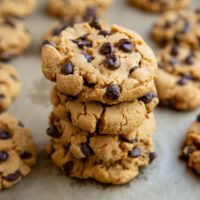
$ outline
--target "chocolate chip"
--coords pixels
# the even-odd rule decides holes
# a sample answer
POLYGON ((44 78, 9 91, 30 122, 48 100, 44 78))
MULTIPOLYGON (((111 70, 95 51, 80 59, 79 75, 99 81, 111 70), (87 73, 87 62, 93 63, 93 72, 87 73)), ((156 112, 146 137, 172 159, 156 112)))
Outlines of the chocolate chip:
POLYGON ((63 165, 63 170, 66 175, 69 176, 71 172, 73 169, 73 162, 71 161, 69 161, 63 165))
POLYGON ((116 70, 117 69, 121 66, 121 62, 120 61, 115 54, 109 54, 111 55, 106 55, 105 62, 106 67, 112 70, 116 70))
POLYGON ((197 117, 197 122, 200 122, 200 113, 197 117))
POLYGON ((73 74, 74 72, 74 66, 70 60, 69 59, 66 63, 62 64, 61 69, 60 67, 60 72, 65 75, 73 74))
POLYGON ((0 151, 0 163, 7 161, 8 157, 9 157, 8 153, 5 151, 0 151))
POLYGON ((8 53, 3 53, 1 56, 1 61, 4 62, 9 62, 12 58, 12 56, 8 53))
POLYGON ((182 29, 181 33, 184 34, 188 33, 190 29, 190 25, 189 21, 185 20, 183 29, 182 29))
POLYGON ((117 85, 111 85, 107 87, 106 91, 106 95, 108 99, 113 100, 117 100, 120 96, 121 90, 119 86, 117 85))
POLYGON ((24 124, 20 121, 18 121, 18 125, 21 127, 24 127, 24 124))
POLYGON ((61 133, 60 133, 55 125, 51 125, 47 130, 47 135, 49 135, 51 137, 55 138, 59 138, 61 135, 61 133))
POLYGON ((120 136, 120 140, 123 142, 130 143, 132 144, 137 142, 136 141, 135 139, 130 140, 124 137, 125 136, 120 136))
POLYGON ((102 30, 101 26, 99 22, 99 19, 96 17, 95 17, 90 21, 89 25, 93 28, 97 29, 98 30, 102 30))
POLYGON ((114 53, 115 50, 113 45, 111 43, 107 42, 103 44, 102 44, 100 48, 100 51, 99 51, 101 55, 108 55, 114 53))
POLYGON ((100 30, 98 34, 104 36, 105 37, 111 35, 111 32, 105 30, 101 30, 101 32, 100 30))
POLYGON ((186 85, 189 81, 189 80, 193 80, 192 79, 191 75, 186 75, 184 76, 179 80, 177 82, 178 85, 182 86, 186 85))
POLYGON ((80 146, 81 150, 86 157, 89 157, 93 155, 94 153, 90 146, 88 145, 90 144, 85 143, 81 143, 80 146))
POLYGON ((6 140, 11 138, 11 136, 9 132, 3 129, 1 129, 0 132, 0 140, 6 140))
POLYGON ((56 27, 56 28, 52 30, 52 34, 53 36, 57 36, 60 35, 61 32, 67 28, 71 26, 71 24, 67 22, 62 22, 59 27, 56 27))
POLYGON ((55 44, 54 43, 47 40, 45 40, 42 42, 42 46, 48 45, 56 47, 55 46, 55 44))
POLYGON ((136 158, 140 156, 141 154, 142 153, 140 148, 138 147, 133 147, 133 149, 129 152, 129 156, 136 158))
POLYGON ((133 46, 131 40, 127 39, 121 39, 118 43, 118 48, 123 51, 127 53, 128 53, 132 52, 133 46))
POLYGON ((186 147, 183 151, 183 154, 181 155, 181 159, 185 160, 186 161, 187 161, 190 155, 194 152, 195 148, 191 146, 186 147))
POLYGON ((74 40, 71 40, 75 43, 76 43, 79 48, 82 49, 85 47, 92 47, 92 42, 87 39, 87 35, 84 35, 74 40))
POLYGON ((9 176, 3 177, 8 181, 15 181, 21 177, 21 174, 19 170, 17 170, 17 171, 13 173, 8 175, 9 176))
POLYGON ((32 153, 25 151, 20 155, 21 160, 22 159, 30 159, 32 157, 32 153))
POLYGON ((130 74, 135 71, 139 68, 139 66, 135 66, 133 67, 129 70, 129 72, 130 74))
POLYGON ((12 19, 8 18, 7 17, 4 21, 4 24, 10 26, 12 28, 16 28, 16 25, 12 19))
POLYGON ((4 99, 5 97, 5 95, 4 94, 0 94, 0 99, 4 99))
POLYGON ((172 46, 170 53, 171 55, 176 56, 179 54, 179 46, 175 44, 175 45, 172 46))
POLYGON ((184 62, 189 65, 192 65, 194 62, 193 55, 191 54, 185 58, 184 62))
POLYGON ((87 53, 83 53, 83 54, 86 59, 89 64, 93 59, 91 55, 87 53))
POLYGON ((157 95, 155 93, 149 92, 144 96, 139 98, 139 101, 141 101, 145 103, 146 104, 150 103, 152 100, 153 99, 157 97, 157 95))
POLYGON ((95 17, 96 17, 96 9, 91 7, 88 7, 83 17, 83 18, 84 21, 88 21, 95 17))
POLYGON ((84 85, 91 88, 95 87, 96 84, 94 83, 89 83, 87 79, 84 78, 84 85))
POLYGON ((171 59, 169 62, 169 63, 172 67, 176 67, 179 63, 179 61, 175 59, 171 59))
POLYGON ((157 153, 153 152, 150 152, 152 153, 149 153, 149 163, 152 163, 157 157, 157 153))

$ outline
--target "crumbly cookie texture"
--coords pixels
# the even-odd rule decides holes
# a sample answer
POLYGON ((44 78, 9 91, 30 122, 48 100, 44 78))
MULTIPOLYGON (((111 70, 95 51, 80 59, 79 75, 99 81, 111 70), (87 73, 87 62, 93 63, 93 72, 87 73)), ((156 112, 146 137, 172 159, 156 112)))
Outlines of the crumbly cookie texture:
POLYGON ((172 105, 175 109, 186 110, 194 109, 200 106, 200 50, 191 48, 187 45, 183 44, 169 44, 165 49, 161 50, 158 54, 158 61, 159 69, 158 76, 156 80, 157 91, 160 101, 168 105, 172 105))
POLYGON ((36 147, 32 137, 29 130, 25 128, 22 123, 12 116, 6 113, 0 115, 0 181, 0 190, 9 188, 21 180, 25 176, 29 174, 32 166, 36 163, 36 147))
POLYGON ((155 122, 152 114, 150 114, 148 119, 146 120, 128 136, 110 135, 100 135, 95 133, 92 135, 87 132, 82 131, 76 127, 68 120, 61 120, 52 115, 51 114, 50 121, 51 126, 48 128, 47 132, 52 138, 52 143, 48 146, 47 151, 56 166, 62 169, 65 174, 71 177, 83 179, 91 178, 103 183, 122 184, 127 183, 139 174, 140 168, 147 166, 155 159, 156 155, 153 151, 152 135, 155 130, 155 122))
POLYGON ((142 9, 153 12, 162 12, 168 10, 177 10, 185 8, 189 6, 191 2, 191 0, 129 0, 132 4, 142 9))
POLYGON ((0 16, 0 60, 3 61, 8 61, 13 57, 19 55, 29 46, 31 42, 31 38, 30 35, 25 27, 24 23, 19 19, 17 19, 13 17, 9 17, 5 16, 5 17, 0 16))
POLYGON ((200 115, 198 115, 197 119, 191 126, 188 132, 183 144, 181 156, 187 163, 189 167, 193 169, 199 174, 200 174, 200 115))
POLYGON ((75 96, 82 101, 98 101, 103 103, 112 104, 128 101, 132 101, 146 95, 154 86, 154 80, 157 68, 157 65, 155 57, 152 51, 149 47, 138 34, 132 31, 116 25, 112 25, 109 29, 105 29, 99 21, 95 18, 88 23, 83 23, 75 24, 73 28, 68 28, 62 32, 58 37, 54 37, 50 42, 46 41, 43 45, 42 50, 43 72, 46 78, 52 81, 55 81, 59 91, 67 95, 75 96))
POLYGON ((110 5, 112 1, 112 0, 67 0, 48 0, 48 10, 50 14, 56 16, 60 18, 70 19, 74 17, 74 16, 83 18, 87 19, 88 17, 96 15, 98 16, 102 16, 103 14, 110 5))
POLYGON ((158 99, 155 88, 153 91, 149 91, 146 96, 132 102, 127 102, 116 105, 110 106, 106 106, 97 102, 81 102, 63 94, 59 93, 56 87, 54 87, 51 93, 51 101, 54 106, 53 112, 59 119, 65 120, 67 115, 69 116, 74 126, 75 126, 85 131, 92 133, 96 131, 101 134, 129 134, 134 129, 138 127, 147 117, 148 113, 152 112, 155 107, 158 103, 158 99))
POLYGON ((12 16, 23 17, 32 13, 34 10, 36 6, 36 0, 1 0, 0 3, 0 11, 1 15, 12 16))
POLYGON ((162 15, 155 24, 152 29, 151 35, 156 42, 161 45, 165 45, 174 41, 177 42, 181 42, 188 43, 192 47, 196 48, 200 48, 200 9, 196 9, 195 11, 185 10, 186 11, 174 12, 167 12, 162 15))
POLYGON ((21 85, 19 75, 15 69, 15 68, 12 67, 8 65, 0 63, 0 113, 8 108, 19 93, 21 88, 21 85))

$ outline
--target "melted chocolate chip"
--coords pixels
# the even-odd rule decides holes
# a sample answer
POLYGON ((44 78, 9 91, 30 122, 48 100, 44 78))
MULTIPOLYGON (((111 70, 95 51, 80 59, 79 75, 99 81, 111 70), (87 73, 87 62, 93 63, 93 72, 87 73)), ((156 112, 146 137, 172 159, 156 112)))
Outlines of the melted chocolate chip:
POLYGON ((92 47, 92 42, 87 39, 87 35, 84 35, 80 37, 75 40, 71 40, 75 43, 76 43, 79 48, 82 49, 85 47, 92 47))
POLYGON ((47 135, 49 135, 51 137, 55 138, 59 138, 61 135, 61 133, 60 133, 55 125, 51 125, 47 130, 47 135))
POLYGON ((114 70, 118 69, 121 65, 121 62, 120 61, 115 54, 109 54, 111 55, 106 55, 105 62, 106 67, 109 69, 114 70))
POLYGON ((139 68, 139 66, 135 66, 133 67, 129 70, 129 72, 130 74, 135 71, 139 68))
POLYGON ((93 155, 94 153, 90 146, 88 145, 90 144, 85 143, 81 143, 80 146, 81 150, 86 157, 89 157, 93 155))
POLYGON ((139 98, 139 100, 145 103, 146 104, 150 103, 152 100, 153 99, 157 97, 157 95, 155 93, 149 92, 144 96, 139 98))
POLYGON ((0 163, 7 161, 7 160, 9 156, 9 155, 6 151, 0 151, 0 163))
POLYGON ((172 56, 178 56, 179 52, 179 46, 175 44, 175 45, 172 46, 170 53, 172 56))
POLYGON ((88 7, 83 17, 83 18, 84 21, 88 21, 95 17, 96 17, 96 9, 91 7, 88 7))
POLYGON ((103 44, 102 44, 100 48, 100 51, 99 51, 101 55, 109 55, 113 53, 114 53, 115 50, 113 45, 111 43, 107 42, 103 44))
POLYGON ((74 66, 70 60, 69 60, 61 66, 60 71, 62 74, 67 75, 75 73, 74 72, 74 66))
POLYGON ((25 151, 20 155, 21 160, 22 159, 30 159, 32 157, 32 153, 25 151))
POLYGON ((86 53, 83 53, 83 54, 89 64, 92 60, 93 60, 93 58, 90 54, 86 53))
POLYGON ((3 129, 1 129, 0 132, 0 140, 6 140, 11 138, 11 136, 9 132, 3 129))
POLYGON ((200 122, 200 113, 197 117, 197 122, 200 122))
POLYGON ((190 75, 186 75, 184 76, 179 80, 177 82, 178 85, 183 86, 187 84, 191 79, 192 81, 192 76, 190 75))
POLYGON ((150 152, 152 153, 149 153, 149 163, 152 163, 157 157, 157 153, 153 152, 150 152))
POLYGON ((136 158, 140 156, 141 154, 142 153, 140 148, 138 147, 133 147, 133 149, 129 152, 129 156, 132 157, 136 158))
POLYGON ((101 32, 100 30, 98 34, 104 36, 105 37, 111 35, 111 32, 105 30, 101 30, 101 32))
POLYGON ((99 19, 95 17, 90 21, 89 25, 93 28, 94 28, 98 30, 102 30, 101 26, 99 22, 99 19))
POLYGON ((117 100, 120 96, 121 90, 119 86, 117 85, 111 85, 107 87, 106 91, 106 95, 108 99, 113 100, 117 100))
POLYGON ((131 40, 127 39, 121 39, 118 43, 118 48, 124 52, 128 53, 132 52, 133 46, 131 40))
POLYGON ((9 176, 3 177, 8 181, 15 181, 21 177, 21 174, 19 170, 17 170, 17 171, 13 173, 8 175, 9 176))
POLYGON ((69 161, 63 165, 63 170, 66 175, 69 176, 71 172, 73 169, 73 162, 71 161, 69 161))
POLYGON ((194 63, 194 58, 192 54, 191 54, 187 56, 184 61, 186 64, 191 65, 194 63))

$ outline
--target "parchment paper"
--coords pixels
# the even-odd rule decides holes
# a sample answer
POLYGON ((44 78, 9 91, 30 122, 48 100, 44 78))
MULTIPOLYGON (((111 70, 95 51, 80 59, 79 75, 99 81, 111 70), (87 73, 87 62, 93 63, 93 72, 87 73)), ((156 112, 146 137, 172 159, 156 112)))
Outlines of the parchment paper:
MULTIPOLYGON (((26 23, 32 35, 34 42, 26 54, 16 59, 11 63, 15 66, 21 75, 23 84, 23 88, 21 93, 12 106, 9 111, 14 115, 23 121, 26 126, 32 130, 35 139, 38 145, 38 150, 39 158, 37 166, 33 169, 31 174, 14 187, 8 190, 0 192, 0 200, 95 200, 99 199, 104 200, 200 200, 200 177, 195 176, 178 157, 181 144, 187 130, 192 121, 196 118, 198 110, 191 112, 179 112, 167 109, 157 108, 155 112, 157 121, 158 128, 155 137, 155 146, 159 156, 157 160, 139 176, 135 180, 128 184, 123 186, 108 186, 99 184, 92 181, 80 181, 67 178, 56 169, 46 155, 44 150, 49 138, 46 136, 45 131, 48 125, 48 117, 51 107, 49 100, 49 92, 51 87, 51 83, 44 79, 40 67, 39 47, 41 43, 41 38, 46 29, 55 19, 48 16, 44 13, 45 4, 45 0, 39 0, 38 12, 26 19, 26 23)), ((133 29, 140 33, 149 44, 156 50, 154 42, 148 36, 151 26, 159 15, 143 12, 128 5, 125 0, 115 0, 113 6, 109 9, 105 18, 110 20, 112 23, 116 23, 133 29)), ((200 0, 193 0, 193 6, 200 5, 200 0)))

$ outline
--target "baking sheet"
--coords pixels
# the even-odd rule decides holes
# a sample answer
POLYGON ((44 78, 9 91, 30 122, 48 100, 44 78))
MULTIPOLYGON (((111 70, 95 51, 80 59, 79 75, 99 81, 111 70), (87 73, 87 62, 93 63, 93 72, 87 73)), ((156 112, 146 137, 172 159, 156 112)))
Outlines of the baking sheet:
MULTIPOLYGON (((51 87, 51 83, 45 80, 42 75, 40 66, 39 47, 41 43, 41 37, 47 28, 55 19, 48 16, 44 13, 45 0, 39 0, 38 12, 26 19, 26 23, 32 35, 34 41, 32 45, 25 55, 15 59, 12 63, 18 70, 21 75, 23 84, 23 88, 20 95, 8 111, 23 121, 25 125, 31 129, 38 146, 38 150, 39 158, 37 166, 33 169, 31 174, 14 187, 8 190, 0 192, 0 200, 91 200, 97 199, 106 200, 170 200, 200 200, 200 178, 195 176, 178 157, 179 152, 182 141, 189 126, 196 116, 199 110, 184 113, 161 108, 157 108, 155 112, 158 128, 155 137, 155 142, 156 150, 159 155, 158 159, 148 168, 141 173, 135 180, 128 184, 123 186, 107 186, 96 183, 92 181, 83 181, 73 180, 62 175, 52 164, 46 155, 44 150, 49 138, 46 136, 45 131, 48 125, 47 120, 51 107, 49 101, 49 92, 51 87)), ((106 16, 112 23, 116 23, 133 29, 140 33, 149 44, 156 50, 156 46, 150 39, 148 35, 151 26, 158 16, 140 11, 129 6, 125 0, 115 0, 114 4, 108 11, 106 16)), ((193 0, 193 6, 200 5, 200 0, 193 0)))

